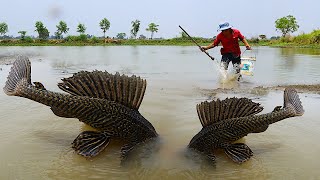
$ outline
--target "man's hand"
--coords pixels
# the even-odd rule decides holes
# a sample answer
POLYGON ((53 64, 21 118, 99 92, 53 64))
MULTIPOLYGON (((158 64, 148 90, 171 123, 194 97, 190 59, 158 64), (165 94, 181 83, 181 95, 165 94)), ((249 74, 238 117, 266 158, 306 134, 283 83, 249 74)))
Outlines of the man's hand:
POLYGON ((201 46, 200 49, 202 52, 206 51, 207 49, 207 47, 205 46, 201 46))
POLYGON ((242 41, 246 47, 246 50, 252 50, 246 39, 244 38, 242 41))

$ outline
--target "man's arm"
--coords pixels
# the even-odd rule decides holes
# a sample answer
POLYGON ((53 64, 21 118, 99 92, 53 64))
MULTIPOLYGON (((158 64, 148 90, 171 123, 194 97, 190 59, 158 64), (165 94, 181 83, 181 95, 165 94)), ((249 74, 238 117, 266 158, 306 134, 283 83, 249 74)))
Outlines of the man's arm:
POLYGON ((238 33, 238 38, 243 42, 246 47, 247 50, 251 50, 251 48, 247 41, 240 31, 238 31, 239 35, 238 33))
POLYGON ((215 47, 218 46, 219 42, 220 44, 220 39, 218 35, 217 37, 212 44, 211 44, 207 46, 203 46, 199 49, 202 51, 206 51, 207 50, 215 47))
POLYGON ((243 37, 242 41, 246 47, 247 50, 251 50, 251 48, 246 39, 244 38, 243 37))
POLYGON ((215 44, 216 43, 213 43, 207 46, 202 46, 201 49, 203 51, 216 47, 215 44))

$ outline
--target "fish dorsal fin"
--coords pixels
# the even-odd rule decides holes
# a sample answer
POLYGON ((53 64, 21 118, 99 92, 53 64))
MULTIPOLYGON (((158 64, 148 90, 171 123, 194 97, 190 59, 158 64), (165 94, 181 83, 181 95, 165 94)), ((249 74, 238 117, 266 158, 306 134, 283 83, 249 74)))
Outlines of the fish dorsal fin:
POLYGON ((130 77, 117 73, 113 75, 107 72, 97 71, 90 72, 86 71, 81 71, 76 73, 71 77, 62 79, 62 83, 58 83, 58 87, 62 90, 72 95, 81 96, 86 96, 95 98, 99 98, 117 102, 121 104, 134 109, 138 109, 143 99, 146 88, 147 82, 143 79, 134 75, 130 77))
POLYGON ((256 103, 251 100, 247 98, 238 98, 234 97, 232 98, 228 98, 223 100, 217 99, 215 102, 214 100, 210 102, 206 101, 201 103, 196 106, 197 110, 198 116, 203 127, 205 127, 212 124, 223 120, 242 117, 256 114, 262 111, 264 107, 261 107, 259 103, 256 103))

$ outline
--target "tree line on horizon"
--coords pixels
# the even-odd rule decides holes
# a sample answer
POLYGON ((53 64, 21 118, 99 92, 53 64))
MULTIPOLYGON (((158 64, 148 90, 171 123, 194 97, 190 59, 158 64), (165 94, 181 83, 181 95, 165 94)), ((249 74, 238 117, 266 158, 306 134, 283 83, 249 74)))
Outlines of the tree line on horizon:
MULTIPOLYGON (((299 26, 297 22, 295 16, 290 15, 277 19, 275 22, 276 31, 281 32, 283 37, 287 36, 290 33, 296 32, 298 30, 299 26)), ((50 34, 49 30, 44 25, 40 20, 35 23, 35 30, 38 34, 38 39, 48 39, 50 34)), ((64 34, 68 33, 69 29, 65 21, 60 21, 56 26, 57 30, 54 33, 54 37, 57 39, 62 39, 64 34)), ((140 31, 140 20, 135 20, 131 22, 131 29, 130 31, 132 39, 137 39, 138 32, 140 31)), ((106 38, 106 33, 110 27, 110 22, 107 18, 103 18, 99 23, 100 28, 103 33, 103 37, 106 38)), ((150 39, 153 39, 154 33, 158 32, 159 25, 152 22, 148 26, 145 30, 150 32, 150 39)), ((80 22, 77 27, 77 31, 80 36, 85 36, 86 26, 80 22)), ((8 31, 8 25, 3 21, 0 25, 0 35, 4 36, 8 31)), ((128 35, 125 33, 121 32, 116 35, 116 39, 125 39, 128 35)), ((19 31, 20 37, 22 40, 26 37, 27 31, 19 31)), ((261 39, 267 39, 266 35, 262 34, 258 36, 261 39)), ((142 33, 138 39, 147 39, 142 33)), ((180 37, 184 38, 184 34, 182 32, 180 37)), ((279 37, 272 37, 269 39, 276 39, 279 37)))
MULTIPOLYGON (((38 34, 38 38, 41 39, 48 39, 50 35, 50 33, 47 27, 41 21, 37 21, 35 24, 35 30, 38 34)), ((67 34, 70 29, 67 24, 66 22, 61 20, 56 26, 57 29, 54 33, 54 37, 57 39, 61 39, 63 38, 63 34, 67 34)), ((138 34, 140 30, 140 22, 139 20, 135 20, 131 22, 131 31, 130 29, 131 37, 129 38, 136 39, 138 34)), ((99 23, 100 29, 101 29, 103 33, 103 37, 106 38, 106 33, 109 29, 111 24, 110 25, 110 21, 106 18, 103 18, 99 23)), ((160 26, 152 22, 148 26, 145 30, 150 32, 150 39, 153 39, 154 33, 157 33, 159 29, 157 28, 160 26)), ((5 22, 1 22, 3 23, 0 23, 0 35, 4 36, 9 30, 8 26, 5 22)), ((85 35, 86 29, 86 28, 85 24, 81 23, 79 23, 76 30, 79 34, 81 36, 85 35)), ((127 35, 126 33, 121 32, 116 35, 117 40, 118 39, 124 39, 128 36, 127 35)), ((27 31, 18 31, 19 35, 20 33, 20 38, 23 39, 26 37, 27 31)), ((142 39, 146 39, 146 36, 145 36, 141 34, 139 38, 142 39)))

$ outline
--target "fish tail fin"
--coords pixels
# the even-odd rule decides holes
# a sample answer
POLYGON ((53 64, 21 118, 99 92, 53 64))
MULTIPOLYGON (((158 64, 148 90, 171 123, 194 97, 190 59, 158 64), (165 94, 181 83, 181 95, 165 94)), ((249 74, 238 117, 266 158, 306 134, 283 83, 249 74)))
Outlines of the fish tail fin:
POLYGON ((294 112, 293 116, 302 116, 304 114, 304 110, 298 94, 296 90, 292 88, 286 88, 284 92, 284 108, 293 107, 291 108, 295 111, 294 112))
POLYGON ((26 87, 27 85, 31 84, 31 64, 28 58, 24 56, 18 56, 12 67, 7 79, 5 86, 3 89, 5 93, 6 94, 10 96, 19 96, 22 88, 26 87))

